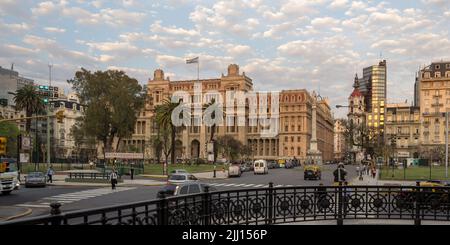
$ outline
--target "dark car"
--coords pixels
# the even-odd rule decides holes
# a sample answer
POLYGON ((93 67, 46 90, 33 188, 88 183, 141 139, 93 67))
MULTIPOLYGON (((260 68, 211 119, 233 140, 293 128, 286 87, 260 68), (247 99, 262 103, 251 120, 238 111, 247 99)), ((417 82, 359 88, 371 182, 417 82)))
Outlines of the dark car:
POLYGON ((40 172, 30 172, 25 178, 25 187, 45 187, 46 185, 46 176, 44 173, 40 172))
POLYGON ((278 165, 275 161, 268 161, 268 167, 269 169, 273 169, 277 168, 277 164, 278 165))

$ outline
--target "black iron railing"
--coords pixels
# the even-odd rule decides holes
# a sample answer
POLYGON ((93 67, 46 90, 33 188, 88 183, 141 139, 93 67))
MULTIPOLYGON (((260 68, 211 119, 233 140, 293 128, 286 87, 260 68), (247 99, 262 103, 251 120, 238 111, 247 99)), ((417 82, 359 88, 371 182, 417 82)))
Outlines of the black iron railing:
POLYGON ((450 221, 450 187, 355 186, 340 186, 286 187, 274 188, 272 182, 268 188, 234 190, 214 192, 208 192, 207 188, 204 193, 194 195, 164 198, 150 201, 139 202, 122 205, 63 213, 60 210, 60 204, 56 203, 51 204, 52 211, 50 215, 2 223, 8 225, 31 225, 35 224, 54 225, 110 225, 229 225, 260 225, 327 220, 334 220, 341 226, 344 220, 371 219, 386 220, 384 219, 410 220, 419 226, 423 220, 442 221, 450 221))

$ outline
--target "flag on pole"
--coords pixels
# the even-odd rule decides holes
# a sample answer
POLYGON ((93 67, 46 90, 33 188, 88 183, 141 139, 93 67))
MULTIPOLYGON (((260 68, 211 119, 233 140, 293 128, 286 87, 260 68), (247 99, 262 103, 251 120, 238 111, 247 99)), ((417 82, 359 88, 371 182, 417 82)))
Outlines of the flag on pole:
POLYGON ((199 57, 194 57, 196 58, 186 60, 186 64, 200 63, 199 62, 199 57))

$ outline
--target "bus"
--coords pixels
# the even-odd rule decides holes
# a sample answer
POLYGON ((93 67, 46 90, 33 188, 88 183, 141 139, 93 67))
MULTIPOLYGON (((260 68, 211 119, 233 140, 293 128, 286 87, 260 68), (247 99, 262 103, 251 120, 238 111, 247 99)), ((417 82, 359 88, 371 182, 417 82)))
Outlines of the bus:
POLYGON ((5 195, 6 195, 10 194, 13 190, 16 190, 20 188, 20 182, 18 178, 18 172, 17 167, 16 160, 9 158, 0 158, 0 192, 5 195))

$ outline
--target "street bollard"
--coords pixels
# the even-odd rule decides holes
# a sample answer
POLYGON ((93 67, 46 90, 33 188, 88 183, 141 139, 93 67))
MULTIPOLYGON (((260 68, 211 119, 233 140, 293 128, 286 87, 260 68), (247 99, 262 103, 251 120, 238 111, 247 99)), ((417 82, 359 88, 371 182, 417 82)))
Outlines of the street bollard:
POLYGON ((50 204, 51 209, 50 213, 52 217, 51 224, 52 225, 61 225, 62 221, 60 206, 61 208, 61 204, 57 202, 54 202, 50 204))
POLYGON ((214 169, 213 172, 213 178, 216 178, 216 169, 214 169))

